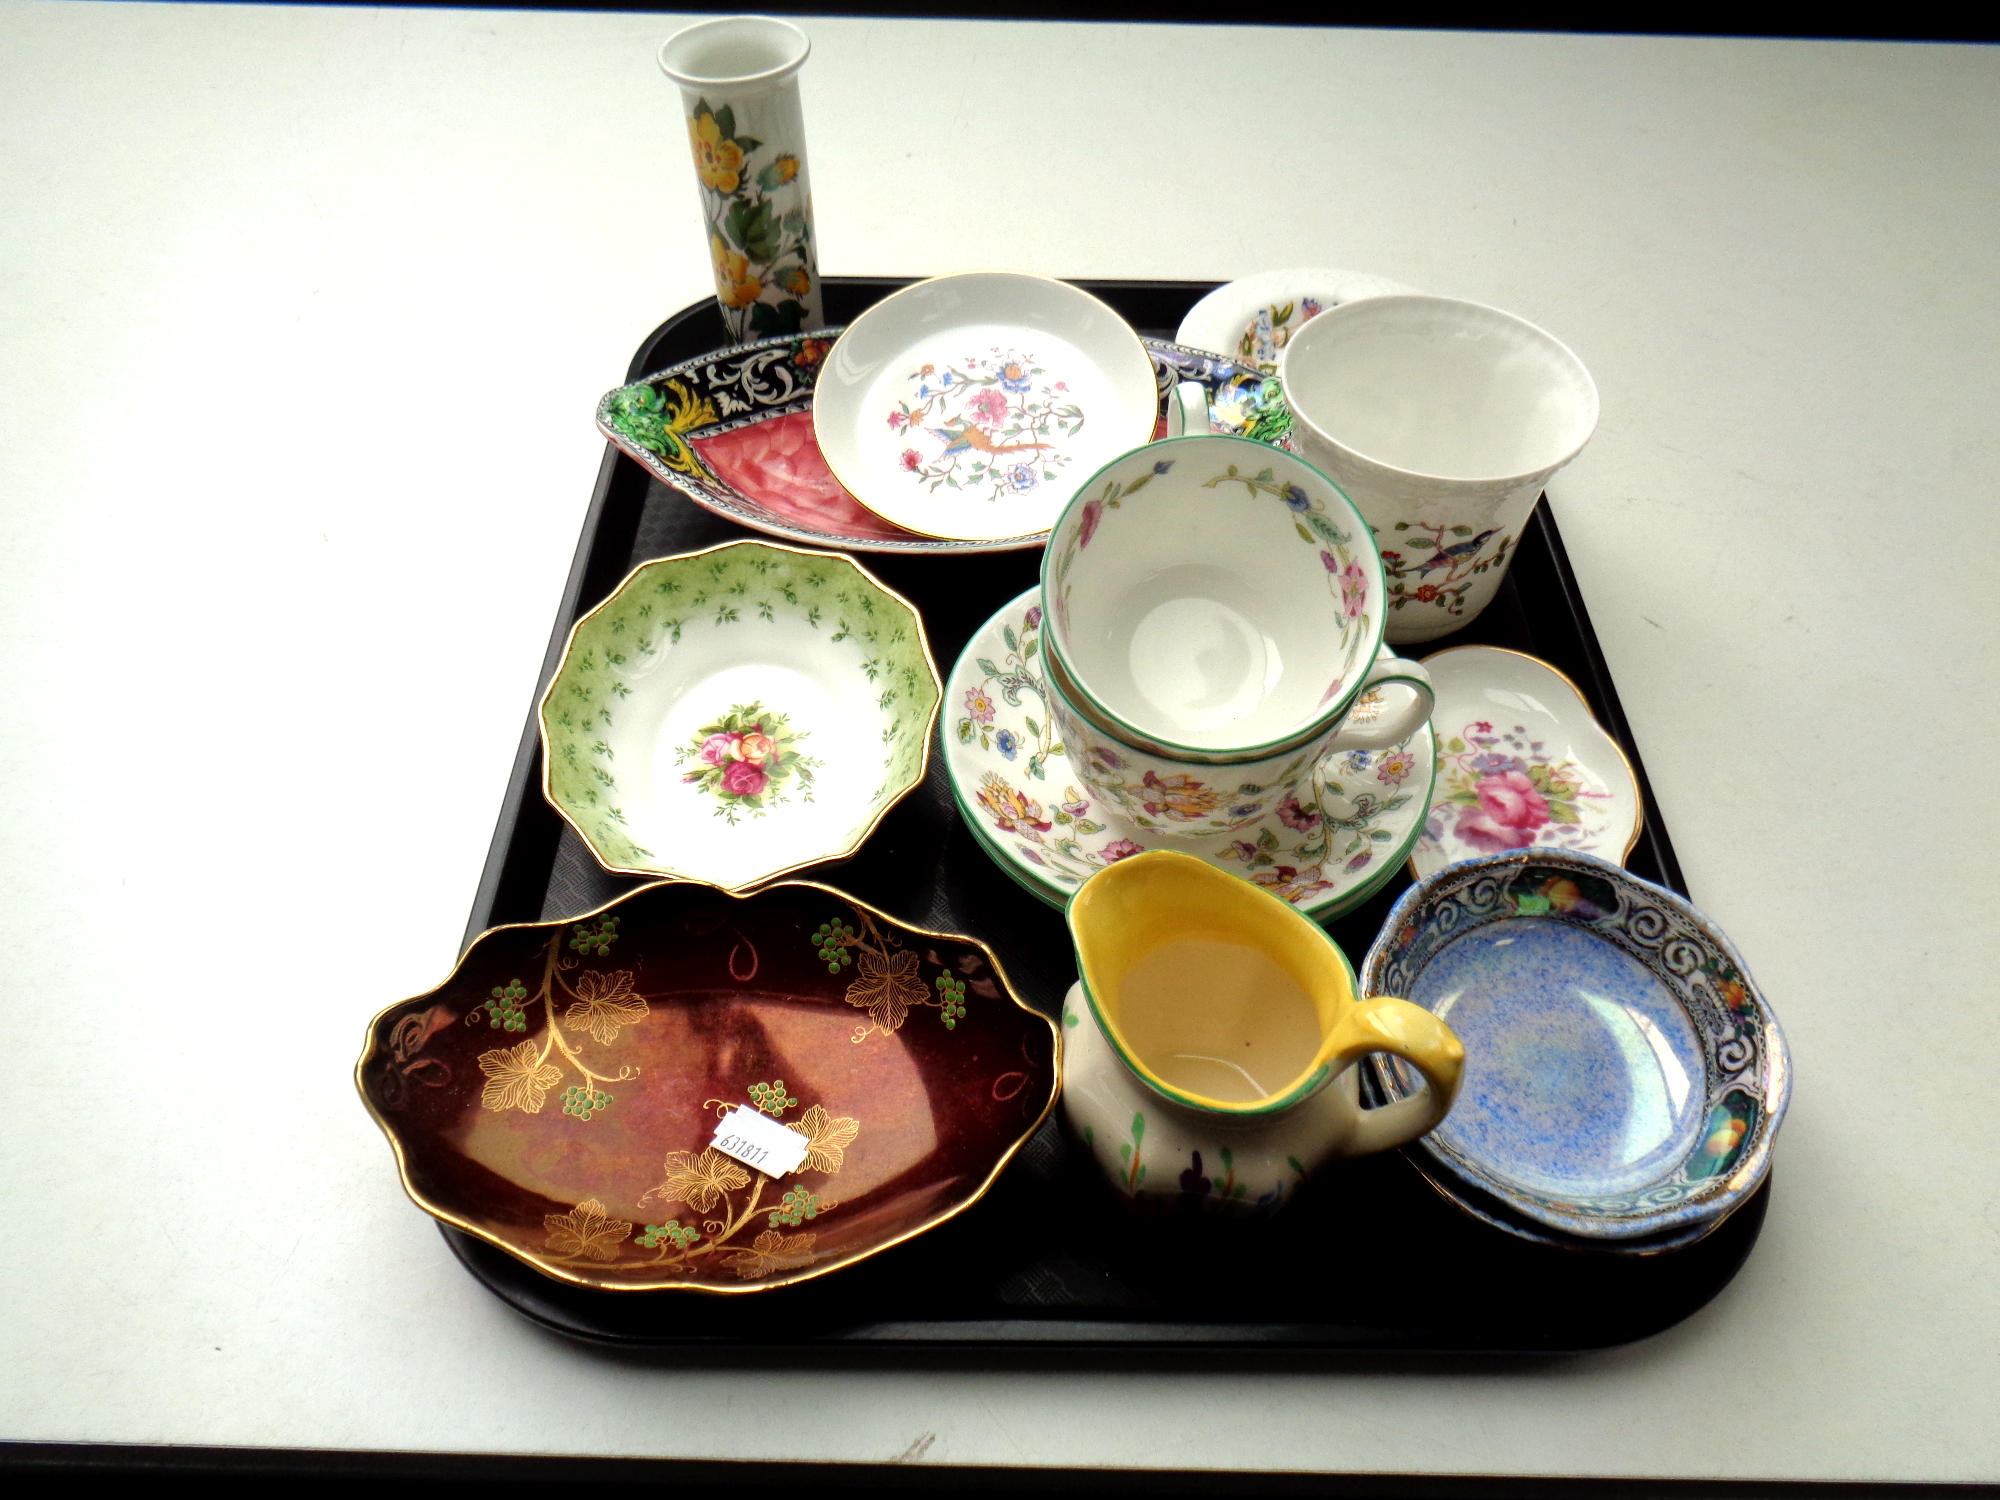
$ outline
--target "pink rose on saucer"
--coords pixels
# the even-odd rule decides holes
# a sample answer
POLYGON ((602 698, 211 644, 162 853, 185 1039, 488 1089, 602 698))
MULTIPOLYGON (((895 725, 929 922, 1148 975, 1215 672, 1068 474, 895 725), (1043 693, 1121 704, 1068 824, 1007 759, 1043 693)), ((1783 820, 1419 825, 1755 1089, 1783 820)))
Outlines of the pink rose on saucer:
POLYGON ((1526 774, 1511 770, 1483 776, 1476 787, 1478 805, 1463 807, 1456 828, 1457 837, 1482 852, 1495 853, 1532 844, 1536 832, 1549 821, 1548 802, 1526 774))
POLYGON ((738 796, 752 796, 762 792, 767 784, 767 774, 761 766, 746 760, 730 762, 722 777, 722 786, 725 791, 738 796))

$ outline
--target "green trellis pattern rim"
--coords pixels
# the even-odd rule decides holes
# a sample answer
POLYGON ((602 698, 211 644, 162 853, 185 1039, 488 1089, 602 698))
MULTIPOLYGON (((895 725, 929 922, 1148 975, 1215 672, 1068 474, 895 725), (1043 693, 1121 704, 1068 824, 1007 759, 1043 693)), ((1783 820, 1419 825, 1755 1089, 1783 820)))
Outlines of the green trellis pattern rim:
POLYGON ((642 563, 573 627, 562 659, 538 707, 545 797, 609 871, 701 878, 634 840, 618 798, 615 757, 604 735, 632 691, 619 669, 633 658, 670 650, 691 623, 717 626, 794 616, 834 641, 856 641, 856 666, 886 717, 882 782, 857 811, 854 834, 845 847, 811 851, 795 862, 736 884, 741 890, 815 863, 844 857, 858 848, 889 808, 923 780, 943 688, 917 608, 847 556, 746 539, 642 563))

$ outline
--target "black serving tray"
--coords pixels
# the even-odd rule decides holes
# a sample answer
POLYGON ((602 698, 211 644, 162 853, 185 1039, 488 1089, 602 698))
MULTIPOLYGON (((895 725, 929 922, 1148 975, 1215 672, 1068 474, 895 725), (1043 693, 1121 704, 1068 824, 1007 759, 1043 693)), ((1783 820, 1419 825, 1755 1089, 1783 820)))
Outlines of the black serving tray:
MULTIPOLYGON (((595 1292, 552 1281, 486 1243, 446 1227, 447 1242, 476 1279, 533 1321, 571 1336, 629 1346, 908 1351, 924 1346, 1120 1351, 1216 1351, 1550 1353, 1619 1345, 1668 1328, 1708 1302, 1730 1281, 1754 1244, 1767 1206, 1769 1182, 1710 1236, 1689 1247, 1644 1257, 1547 1247, 1478 1223, 1439 1195, 1400 1152, 1333 1165, 1269 1222, 1218 1222, 1195 1216, 1134 1217, 1119 1205, 1053 1117, 975 1207, 919 1238, 826 1278, 753 1296, 595 1292)), ((938 755, 924 784, 894 808, 852 860, 808 872, 918 926, 978 935, 1000 953, 1025 1001, 1053 1015, 1076 972, 1063 918, 996 868, 960 820, 938 755)), ((1684 883, 1546 501, 1537 507, 1496 600, 1467 629, 1419 651, 1478 641, 1528 651, 1565 671, 1630 758, 1646 807, 1645 828, 1627 866, 1685 894, 1684 883)), ((532 705, 464 941, 497 924, 580 915, 642 882, 605 873, 540 795, 539 742, 532 705)), ((546 687, 573 621, 608 595, 637 562, 755 534, 701 509, 608 446, 537 686, 546 687)), ((1038 551, 946 557, 867 553, 864 564, 920 606, 942 674, 992 611, 1037 581, 1038 551)), ((1207 284, 1083 281, 1145 334, 1168 338, 1207 284)), ((628 381, 728 342, 713 300, 685 309, 652 332, 632 359, 628 381)), ((1357 967, 1408 877, 1400 871, 1380 894, 1329 928, 1357 967)), ((843 324, 904 282, 833 277, 824 284, 829 323, 843 324)))

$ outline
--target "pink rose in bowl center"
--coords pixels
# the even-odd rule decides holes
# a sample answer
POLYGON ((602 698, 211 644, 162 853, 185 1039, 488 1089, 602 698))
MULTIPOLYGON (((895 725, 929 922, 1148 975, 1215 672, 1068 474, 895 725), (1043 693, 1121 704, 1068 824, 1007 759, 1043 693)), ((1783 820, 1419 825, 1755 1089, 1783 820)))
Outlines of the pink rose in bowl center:
POLYGON ((1535 833, 1549 821, 1548 803, 1527 775, 1518 771, 1505 771, 1484 776, 1477 785, 1478 806, 1463 808, 1456 829, 1458 837, 1482 852, 1493 853, 1533 844, 1535 833))
POLYGON ((763 791, 767 783, 767 775, 763 768, 746 760, 730 762, 722 777, 722 786, 725 791, 738 796, 753 796, 763 791))
POLYGON ((721 765, 736 757, 736 746, 739 736, 729 733, 720 733, 708 737, 700 747, 699 758, 708 765, 721 765))

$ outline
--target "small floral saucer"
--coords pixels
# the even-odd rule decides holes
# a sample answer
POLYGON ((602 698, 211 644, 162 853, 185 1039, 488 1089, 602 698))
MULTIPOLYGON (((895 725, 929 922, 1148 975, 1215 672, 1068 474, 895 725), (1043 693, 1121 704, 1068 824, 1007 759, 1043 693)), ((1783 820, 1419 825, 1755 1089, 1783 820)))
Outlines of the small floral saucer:
POLYGON ((1621 748, 1593 718, 1581 692, 1558 670, 1534 657, 1498 647, 1475 645, 1449 648, 1424 659, 1437 698, 1432 720, 1438 735, 1438 777, 1431 809, 1409 862, 1413 876, 1420 879, 1455 861, 1530 846, 1579 850, 1622 865, 1637 843, 1641 826, 1641 800, 1636 778, 1621 748))
POLYGON ((1330 921, 1366 901, 1393 875, 1420 831, 1430 794, 1436 747, 1428 724, 1408 742, 1386 751, 1338 752, 1321 764, 1315 800, 1286 799, 1272 815, 1238 832, 1197 840, 1168 839, 1128 825, 1115 809, 1093 805, 1054 734, 1042 675, 1040 590, 1031 588, 1009 603, 977 631, 949 676, 939 732, 948 777, 966 823, 995 862, 1034 895, 1060 908, 1094 871, 1151 847, 1189 852, 1272 891, 1315 920, 1330 921))
POLYGON ((1151 362, 1136 332, 1110 306, 1075 285, 1041 276, 985 271, 937 277, 901 289, 862 312, 835 343, 813 394, 813 428, 824 460, 846 490, 878 517, 919 535, 962 541, 1016 540, 1046 533, 1082 478, 1151 438, 1160 413, 1151 362))
MULTIPOLYGON (((888 523, 858 503, 833 475, 813 433, 812 396, 833 342, 844 330, 834 327, 705 353, 608 393, 599 401, 595 423, 607 439, 659 481, 703 508, 759 532, 805 545, 843 550, 946 555, 1040 547, 1045 535, 990 541, 957 541, 921 536, 888 523)), ((1181 382, 1198 382, 1207 396, 1211 431, 1277 443, 1290 424, 1274 380, 1227 359, 1160 340, 1145 339, 1160 407, 1181 382)))
POLYGON ((1212 350, 1268 375, 1276 372, 1279 352, 1295 330, 1327 307, 1363 298, 1409 292, 1411 288, 1385 278, 1328 268, 1306 268, 1267 272, 1221 285, 1198 301, 1182 321, 1175 342, 1197 349, 1212 350))
POLYGON ((847 557, 745 541, 644 563, 604 602, 578 621, 540 706, 544 794, 607 870, 623 873, 680 876, 739 891, 815 862, 846 857, 859 847, 889 808, 924 778, 939 681, 917 609, 847 557))

